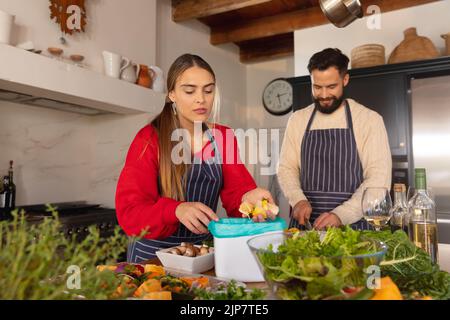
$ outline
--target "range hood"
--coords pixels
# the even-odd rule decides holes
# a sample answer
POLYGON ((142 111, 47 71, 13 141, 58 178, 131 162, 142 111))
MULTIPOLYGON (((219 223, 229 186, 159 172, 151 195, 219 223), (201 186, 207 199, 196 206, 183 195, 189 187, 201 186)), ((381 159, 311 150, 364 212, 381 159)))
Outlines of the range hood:
POLYGON ((0 60, 2 65, 0 69, 0 100, 29 105, 88 115, 97 115, 110 113, 123 114, 133 114, 142 113, 157 114, 162 110, 165 99, 165 95, 143 87, 117 79, 106 76, 102 74, 61 61, 4 44, 0 44, 0 60))

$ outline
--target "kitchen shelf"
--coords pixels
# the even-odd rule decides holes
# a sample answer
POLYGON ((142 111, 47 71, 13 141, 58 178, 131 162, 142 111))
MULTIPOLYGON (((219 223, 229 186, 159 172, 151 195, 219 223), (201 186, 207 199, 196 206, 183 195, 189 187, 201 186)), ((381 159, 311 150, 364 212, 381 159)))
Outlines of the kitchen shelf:
POLYGON ((165 94, 111 77, 58 60, 4 44, 0 44, 0 60, 2 64, 0 71, 0 99, 13 102, 56 109, 90 115, 94 115, 107 113, 126 114, 148 113, 157 115, 162 109, 165 99, 165 94))

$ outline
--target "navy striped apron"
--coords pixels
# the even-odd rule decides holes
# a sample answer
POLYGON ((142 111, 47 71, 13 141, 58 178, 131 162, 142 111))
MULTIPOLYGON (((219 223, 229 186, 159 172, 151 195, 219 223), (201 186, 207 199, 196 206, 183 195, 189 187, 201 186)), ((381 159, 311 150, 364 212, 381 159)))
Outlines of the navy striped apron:
MULTIPOLYGON (((354 135, 352 119, 349 103, 345 100, 345 109, 347 125, 348 128, 341 128, 314 130, 310 130, 317 110, 315 108, 309 120, 301 145, 301 170, 300 179, 302 190, 310 203, 312 208, 312 212, 310 220, 312 224, 323 212, 331 212, 337 207, 352 197, 353 194, 363 181, 363 171, 358 152, 354 135)), ((355 229, 369 229, 368 223, 363 218, 350 226, 355 229)), ((295 227, 303 230, 305 226, 300 226, 297 220, 293 218, 291 211, 290 228, 295 227)))
MULTIPOLYGON (((217 144, 208 128, 206 131, 214 149, 214 157, 202 161, 198 158, 195 158, 187 175, 186 190, 185 197, 187 202, 201 202, 210 208, 215 212, 217 209, 220 192, 222 188, 223 180, 221 163, 221 158, 217 144)), ((189 242, 195 244, 201 244, 203 241, 213 239, 209 233, 200 235, 194 234, 180 222, 177 231, 172 235, 164 239, 159 240, 149 239, 142 239, 135 241, 130 239, 128 246, 127 257, 127 261, 133 263, 139 263, 156 257, 155 252, 161 249, 177 246, 182 242, 189 242)))

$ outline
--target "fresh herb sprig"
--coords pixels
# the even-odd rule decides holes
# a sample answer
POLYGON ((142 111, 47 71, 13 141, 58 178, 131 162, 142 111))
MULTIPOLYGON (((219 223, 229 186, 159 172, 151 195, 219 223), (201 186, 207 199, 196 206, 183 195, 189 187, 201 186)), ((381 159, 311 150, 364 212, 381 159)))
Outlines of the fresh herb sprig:
POLYGON ((193 288, 192 290, 197 300, 261 300, 265 298, 266 294, 265 290, 259 289, 245 289, 245 287, 238 285, 235 280, 231 280, 231 281, 225 284, 220 284, 214 288, 193 288))

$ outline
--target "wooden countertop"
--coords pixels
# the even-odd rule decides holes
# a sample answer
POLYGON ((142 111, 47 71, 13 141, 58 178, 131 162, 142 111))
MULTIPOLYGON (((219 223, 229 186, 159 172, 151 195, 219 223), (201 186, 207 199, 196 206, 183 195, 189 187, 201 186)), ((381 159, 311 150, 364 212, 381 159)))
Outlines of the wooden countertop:
MULTIPOLYGON (((246 282, 247 288, 252 289, 256 288, 259 289, 267 289, 268 287, 266 282, 246 282)), ((149 264, 162 265, 159 259, 156 258, 145 261, 143 264, 149 264)), ((215 277, 215 270, 213 269, 207 271, 202 273, 202 274, 215 277)))

